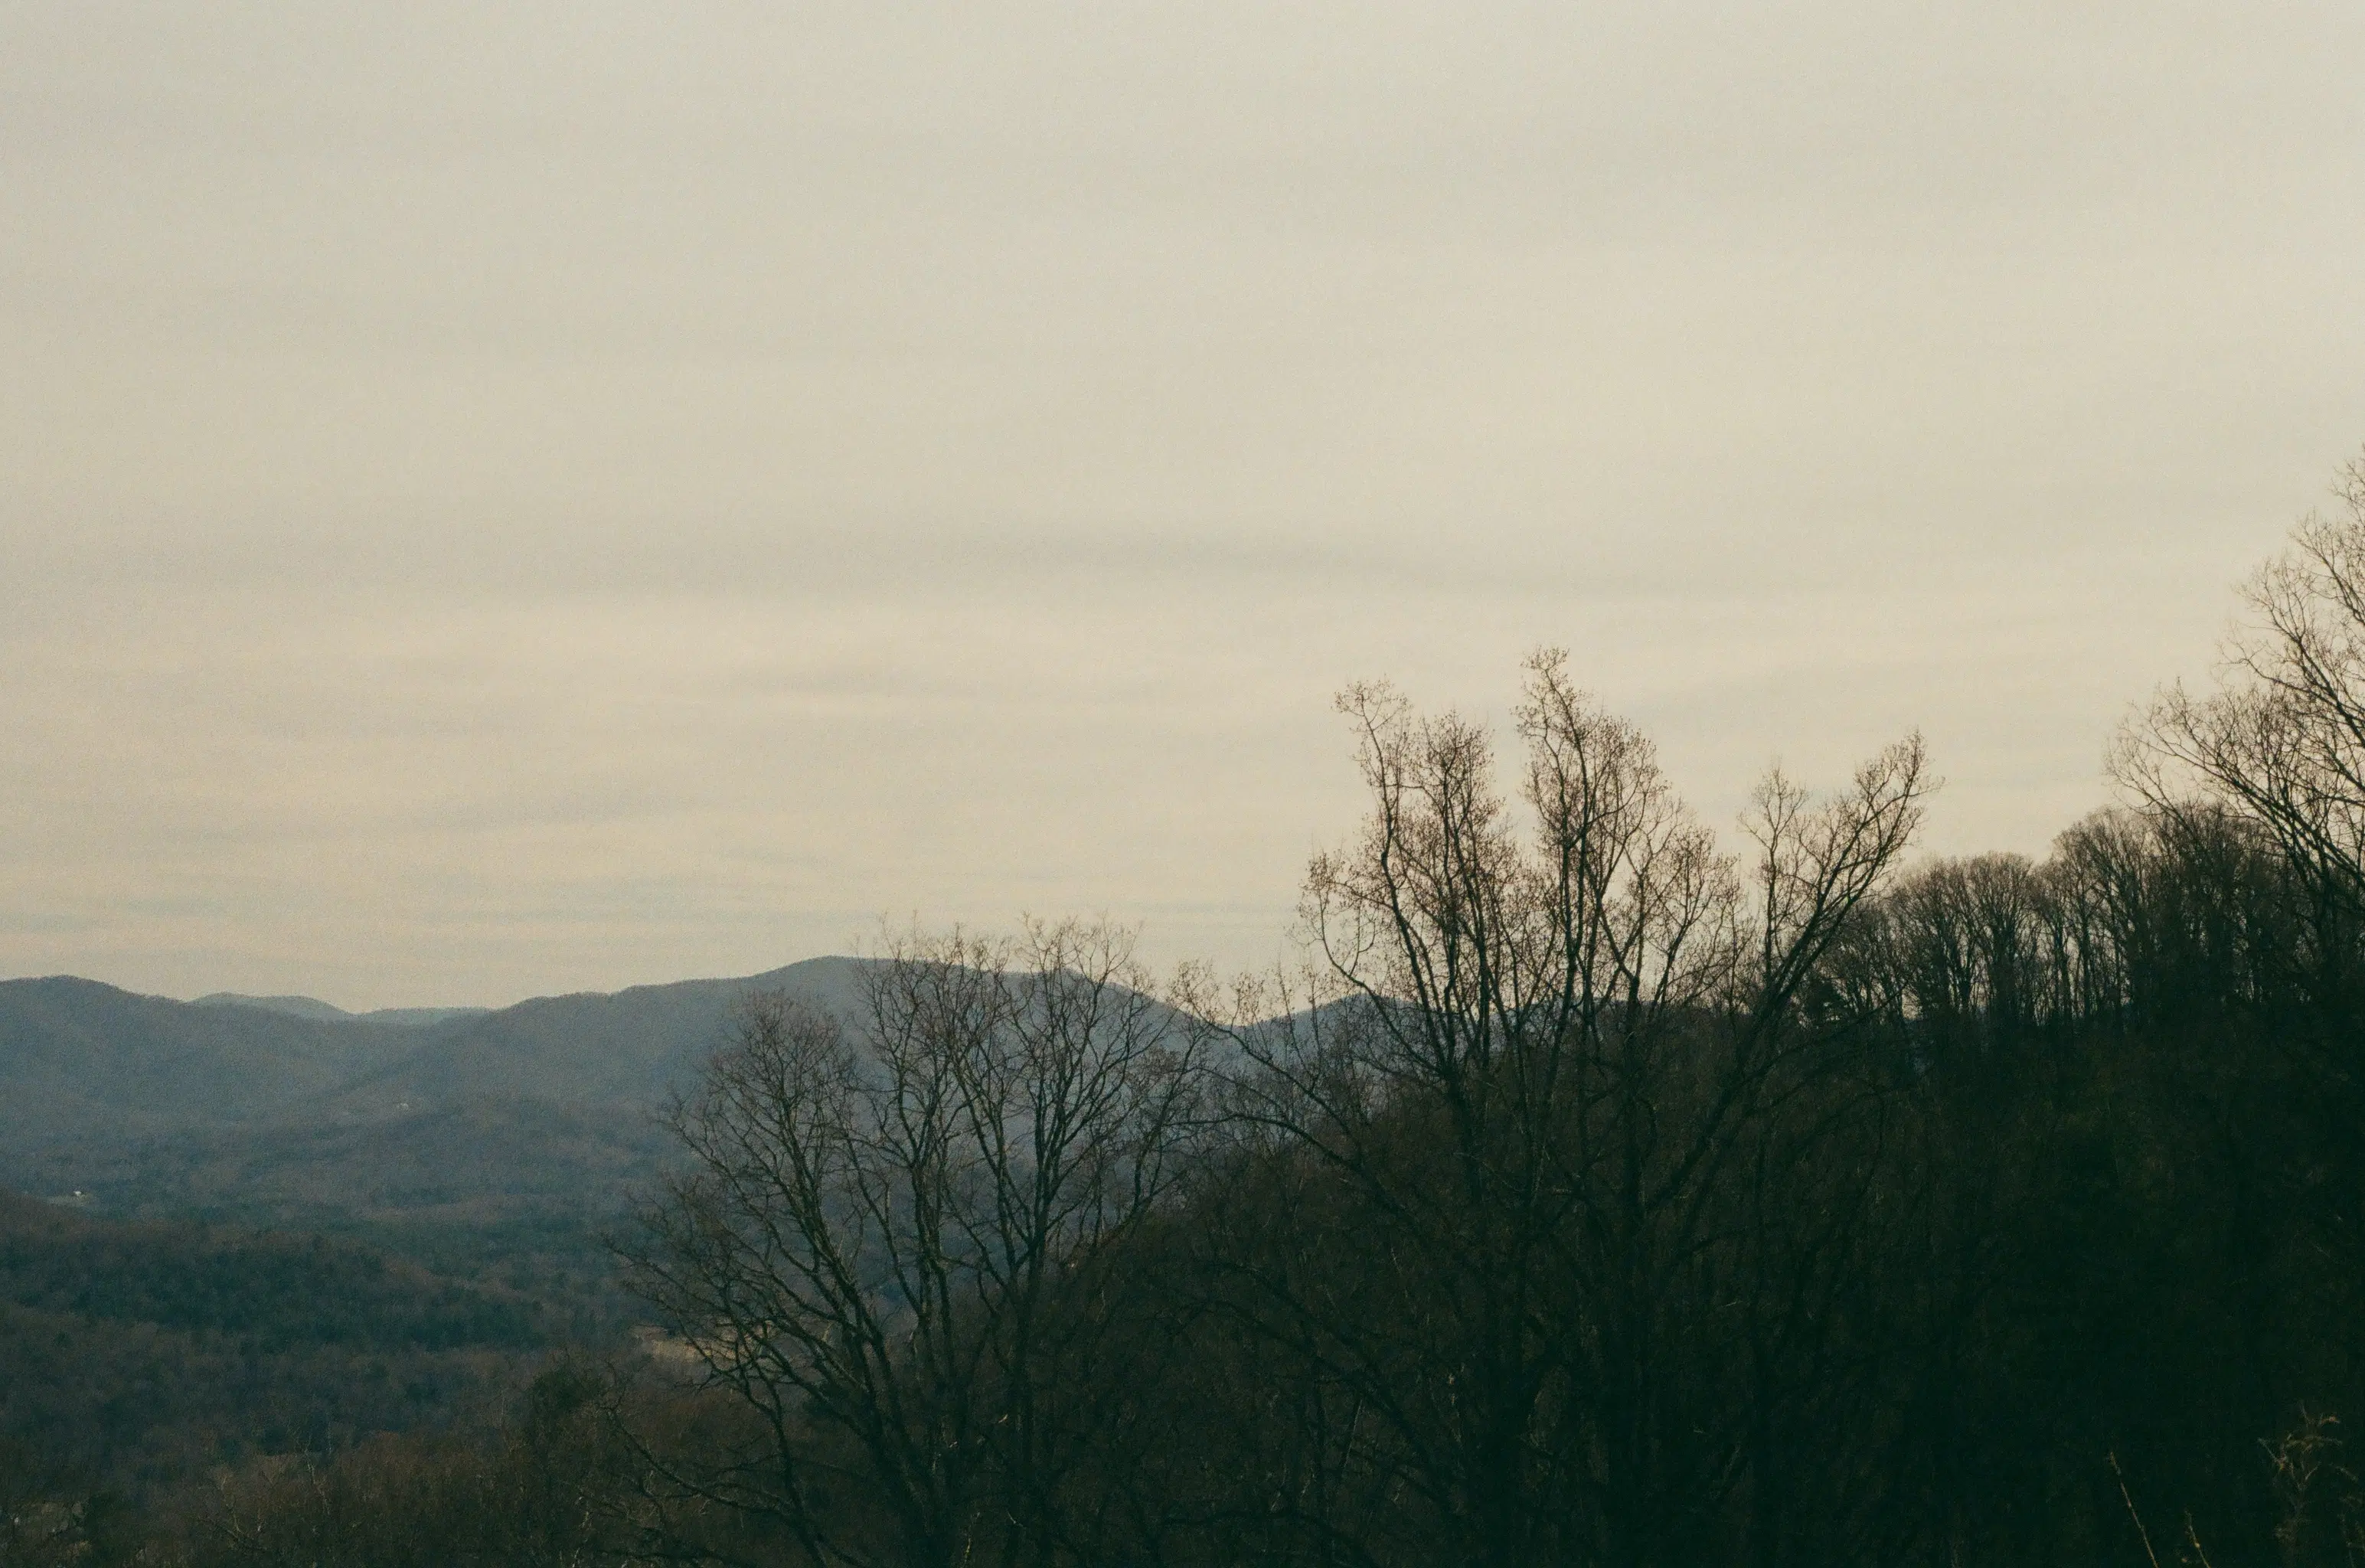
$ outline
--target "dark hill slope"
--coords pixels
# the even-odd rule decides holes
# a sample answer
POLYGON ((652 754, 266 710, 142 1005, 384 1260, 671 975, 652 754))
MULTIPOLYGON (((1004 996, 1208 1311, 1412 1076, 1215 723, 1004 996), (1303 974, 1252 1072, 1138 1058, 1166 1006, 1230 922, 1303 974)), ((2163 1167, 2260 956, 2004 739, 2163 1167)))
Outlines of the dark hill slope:
POLYGON ((129 992, 98 982, 62 977, 0 982, 0 1137, 18 1147, 94 1137, 118 1138, 193 1124, 240 1124, 270 1121, 380 1065, 416 1036, 291 1017, 257 1009, 205 1007, 129 992))
POLYGON ((398 1029, 362 1017, 324 1021, 243 1004, 174 1002, 76 979, 0 982, 0 1183, 50 1193, 85 1190, 109 1213, 353 1231, 472 1273, 488 1268, 525 1283, 605 1271, 598 1237, 612 1226, 630 1193, 653 1181, 669 1148, 656 1115, 727 1036, 733 1007, 754 990, 782 989, 844 1014, 860 1007, 863 961, 822 958, 759 975, 538 999, 496 1013, 398 1029))
POLYGON ((341 1447, 372 1432, 447 1426, 493 1406, 529 1372, 542 1337, 536 1310, 512 1298, 453 1282, 355 1244, 182 1224, 129 1224, 66 1212, 0 1193, 0 1454, 35 1455, 62 1489, 153 1494, 260 1452, 341 1447))
POLYGON ((633 988, 614 993, 585 993, 534 999, 492 1014, 436 1028, 419 1047, 356 1077, 334 1097, 336 1112, 377 1116, 407 1103, 412 1110, 490 1095, 577 1105, 630 1105, 644 1113, 657 1108, 669 1092, 691 1083, 707 1057, 726 1038, 733 1007, 755 991, 783 991, 848 1017, 861 1007, 866 960, 823 957, 747 978, 692 980, 633 988))
POLYGON ((580 1229, 592 1215, 612 1215, 628 1192, 649 1185, 661 1170, 670 1146, 652 1106, 572 1107, 528 1098, 477 1095, 378 1119, 183 1129, 120 1146, 88 1145, 16 1163, 47 1191, 86 1190, 108 1211, 150 1215, 189 1214, 234 1223, 333 1228, 422 1223, 439 1226, 580 1229))
POLYGON ((451 1282, 359 1245, 330 1238, 248 1232, 184 1222, 123 1222, 76 1213, 13 1193, 0 1193, 0 1304, 39 1312, 233 1337, 270 1350, 305 1342, 443 1350, 473 1345, 522 1350, 539 1341, 532 1314, 522 1303, 451 1282))
POLYGON ((174 1130, 266 1123, 319 1125, 396 1115, 485 1095, 576 1105, 628 1103, 645 1111, 693 1077, 703 1059, 726 1036, 732 1006, 754 990, 782 989, 843 1013, 859 1005, 863 960, 824 957, 752 977, 696 980, 536 999, 489 1014, 464 1014, 398 1029, 372 1024, 373 1014, 303 1018, 280 1009, 217 1001, 185 1003, 73 978, 0 981, 0 1137, 17 1145, 144 1136, 174 1130))

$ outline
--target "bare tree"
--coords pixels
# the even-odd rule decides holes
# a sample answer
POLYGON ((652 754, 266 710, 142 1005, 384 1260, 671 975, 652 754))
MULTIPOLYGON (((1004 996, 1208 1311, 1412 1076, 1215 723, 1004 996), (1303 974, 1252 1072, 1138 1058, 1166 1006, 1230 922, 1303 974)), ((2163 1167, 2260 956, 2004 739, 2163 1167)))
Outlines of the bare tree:
POLYGON ((1125 1240, 1153 1216, 1176 1178, 1198 1114, 1197 1036, 1187 1020, 1151 999, 1125 930, 1074 924, 1030 926, 1014 943, 953 935, 901 940, 869 972, 866 1014, 852 1028, 777 995, 755 998, 700 1092, 672 1117, 689 1167, 647 1210, 644 1238, 629 1257, 641 1289, 684 1334, 709 1382, 755 1417, 752 1436, 723 1462, 676 1480, 779 1520, 813 1562, 1049 1562, 1073 1559, 1067 1480, 1090 1456, 1101 1406, 1075 1388, 1113 1376, 1098 1354, 1121 1332, 1107 1276, 1125 1240))
MULTIPOLYGON (((1239 1106, 1283 1168, 1319 1172, 1343 1197, 1341 1256, 1287 1257, 1244 1246, 1242 1273, 1276 1340, 1319 1362, 1353 1417, 1339 1427, 1379 1486, 1428 1521, 1412 1557, 1485 1563, 1680 1561, 1699 1552, 1694 1523, 1751 1473, 1745 1436, 1704 1414, 1742 1376, 1746 1333, 1723 1330, 1714 1363, 1685 1329, 1752 1271, 1770 1293, 1770 1260, 1745 1258, 1733 1206, 1749 1186, 1825 1167, 1819 1140, 1841 1122, 1805 1114, 1778 1139, 1772 1120, 1829 1076, 1844 1024, 1810 984, 1847 924, 1904 851, 1929 784, 1916 739, 1884 751, 1836 798, 1818 802, 1777 773, 1758 792, 1749 863, 1728 858, 1676 798, 1638 732, 1591 706, 1549 652, 1533 658, 1517 730, 1526 747, 1524 834, 1496 788, 1487 736, 1462 719, 1421 719, 1386 688, 1352 688, 1339 704, 1358 728, 1372 811, 1359 841, 1313 863, 1303 905, 1314 961, 1302 985, 1241 1003, 1239 1106)), ((1765 1307, 1754 1327, 1764 1370, 1806 1328, 1830 1271, 1765 1307)), ((1844 1269, 1858 1210, 1833 1215, 1810 1245, 1844 1269)))
POLYGON ((2291 862, 2351 913, 2365 909, 2365 459, 2347 465, 2336 490, 2343 510, 2337 519, 2312 515, 2294 531, 2289 549, 2257 573, 2244 593, 2252 617, 2229 641, 2220 689, 2197 698, 2178 686, 2163 693, 2142 718, 2124 730, 2112 759, 2118 777, 2155 808, 2175 808, 2196 789, 2254 820, 2270 833, 2291 862))

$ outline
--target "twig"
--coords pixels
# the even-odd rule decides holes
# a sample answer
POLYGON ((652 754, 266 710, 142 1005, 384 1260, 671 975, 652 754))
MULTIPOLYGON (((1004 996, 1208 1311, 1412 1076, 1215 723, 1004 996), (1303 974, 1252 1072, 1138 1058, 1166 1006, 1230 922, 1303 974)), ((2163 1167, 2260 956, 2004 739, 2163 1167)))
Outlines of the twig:
POLYGON ((2198 1560, 2200 1568, 2214 1568, 2199 1539, 2189 1510, 2185 1517, 2185 1526, 2187 1538, 2198 1560))
POLYGON ((2106 1452, 2106 1460, 2117 1484, 2128 1513, 2136 1529, 2152 1568, 2159 1568, 2158 1560, 2150 1541, 2147 1531, 2129 1492, 2113 1450, 2106 1452))

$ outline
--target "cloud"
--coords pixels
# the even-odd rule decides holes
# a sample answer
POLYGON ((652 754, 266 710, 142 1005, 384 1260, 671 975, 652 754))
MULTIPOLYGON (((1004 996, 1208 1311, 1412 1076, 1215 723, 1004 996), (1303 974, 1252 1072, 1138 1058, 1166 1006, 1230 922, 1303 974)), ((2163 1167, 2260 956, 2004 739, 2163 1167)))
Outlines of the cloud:
POLYGON ((768 965, 846 944, 881 910, 996 922, 1022 908, 1138 913, 1160 953, 1270 954, 1306 850, 1346 830, 1356 799, 1328 694, 1363 675, 1499 717, 1527 647, 1564 643, 1603 699, 1642 720, 1713 818, 1775 753, 1812 777, 1918 723, 1949 778, 1933 843, 2033 848, 2102 795, 2094 760, 2114 717, 2156 680, 2204 668, 2236 575, 2269 549, 2365 431, 2357 390, 2364 128, 2349 75, 2365 19, 2326 7, 1887 7, 1824 1, 1787 6, 798 6, 14 7, 0 18, 0 143, 15 219, 0 230, 0 971, 76 968, 159 990, 331 991, 349 1005, 469 1000, 768 965))

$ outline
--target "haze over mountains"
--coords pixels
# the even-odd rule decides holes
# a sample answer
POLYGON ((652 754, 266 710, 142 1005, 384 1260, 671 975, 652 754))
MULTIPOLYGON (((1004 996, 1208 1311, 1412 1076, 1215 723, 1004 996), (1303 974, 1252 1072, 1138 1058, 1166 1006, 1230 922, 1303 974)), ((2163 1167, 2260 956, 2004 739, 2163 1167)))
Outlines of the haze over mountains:
POLYGON ((211 995, 184 1002, 66 976, 0 982, 0 1186, 51 1194, 83 1192, 98 1209, 125 1215, 195 1213, 248 1223, 358 1228, 428 1252, 458 1245, 480 1255, 580 1256, 663 1162, 667 1144, 656 1116, 726 1036, 732 1005, 751 991, 779 989, 844 1014, 859 1002, 863 960, 823 957, 757 975, 533 999, 504 1009, 392 1009, 355 1015, 309 998, 211 995))

